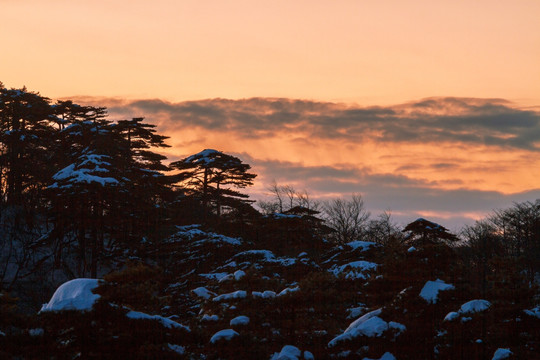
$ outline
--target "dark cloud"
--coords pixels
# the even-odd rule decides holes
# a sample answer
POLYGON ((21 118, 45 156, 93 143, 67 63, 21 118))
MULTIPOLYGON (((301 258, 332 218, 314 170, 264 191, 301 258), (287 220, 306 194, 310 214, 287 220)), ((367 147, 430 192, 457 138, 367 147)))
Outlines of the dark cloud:
POLYGON ((151 100, 142 100, 120 103, 112 103, 109 109, 110 115, 143 114, 150 120, 159 119, 163 130, 179 130, 185 127, 197 127, 213 131, 230 131, 241 137, 260 138, 275 135, 284 131, 295 131, 307 138, 328 139, 341 139, 345 141, 361 141, 368 138, 383 142, 419 142, 428 143, 449 142, 487 145, 540 151, 537 142, 540 137, 540 114, 532 110, 524 110, 513 107, 512 103, 499 99, 445 98, 433 98, 400 105, 384 107, 356 107, 333 103, 286 99, 252 98, 239 100, 214 99, 173 103, 157 99, 151 100))
MULTIPOLYGON (((214 99, 174 103, 161 100, 120 101, 116 99, 98 103, 107 106, 112 119, 144 115, 149 122, 158 124, 161 134, 178 134, 177 144, 187 146, 180 136, 182 130, 196 128, 224 136, 235 134, 235 141, 256 139, 263 140, 267 137, 287 136, 288 141, 303 145, 308 149, 315 149, 322 140, 336 140, 336 152, 346 146, 370 139, 382 143, 440 144, 447 143, 463 149, 470 145, 487 145, 496 147, 494 154, 515 149, 531 150, 528 156, 536 156, 540 134, 540 114, 537 109, 518 109, 510 102, 499 99, 449 98, 433 98, 387 107, 361 107, 325 102, 285 99, 253 98, 238 100, 214 99)), ((283 184, 292 183, 317 195, 362 193, 365 198, 367 207, 375 213, 391 209, 401 223, 411 221, 416 217, 435 213, 433 220, 455 227, 472 222, 471 213, 484 214, 494 209, 509 207, 512 203, 540 198, 540 190, 509 194, 496 191, 485 191, 466 189, 467 183, 453 175, 442 180, 434 181, 409 177, 406 173, 424 170, 453 173, 470 170, 475 172, 500 173, 514 166, 511 159, 470 163, 465 160, 459 162, 450 154, 424 154, 420 152, 410 159, 407 155, 398 153, 382 156, 380 161, 390 161, 399 166, 394 173, 382 173, 378 170, 346 164, 333 164, 326 166, 308 166, 298 163, 254 158, 245 153, 235 154, 252 166, 255 173, 259 174, 258 182, 268 184, 274 179, 283 184), (451 185, 452 190, 443 188, 451 185)), ((199 133, 193 143, 204 143, 205 131, 199 133)))

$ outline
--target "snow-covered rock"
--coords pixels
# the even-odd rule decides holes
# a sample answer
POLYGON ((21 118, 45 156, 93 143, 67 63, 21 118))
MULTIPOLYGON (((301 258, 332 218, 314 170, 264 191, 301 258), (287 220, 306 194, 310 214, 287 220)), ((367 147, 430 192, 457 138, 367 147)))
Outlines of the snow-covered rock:
POLYGON ((452 321, 458 318, 459 317, 459 313, 457 312, 449 312, 445 317, 443 321, 452 321))
POLYGON ((217 315, 212 315, 204 314, 202 318, 201 317, 201 321, 217 321, 219 320, 219 316, 217 315))
POLYGON ((235 272, 234 273, 233 275, 235 279, 237 281, 244 277, 247 274, 243 271, 241 270, 239 270, 235 272))
POLYGON ((347 311, 349 314, 347 317, 348 319, 357 318, 366 310, 366 307, 364 306, 357 306, 359 307, 355 307, 347 309, 347 311))
MULTIPOLYGON (((451 312, 446 315, 443 321, 453 321, 461 316, 466 314, 470 314, 487 310, 491 305, 490 301, 478 299, 480 300, 473 300, 466 303, 462 305, 458 312, 451 312)), ((470 317, 463 317, 460 322, 467 322, 473 319, 470 317)))
POLYGON ((281 349, 280 353, 275 353, 271 358, 271 360, 299 360, 302 354, 301 350, 294 346, 290 345, 286 345, 281 349))
POLYGON ((480 312, 487 310, 491 305, 490 301, 484 300, 472 300, 462 305, 459 311, 460 313, 465 314, 471 313, 480 312))
POLYGON ((204 299, 208 299, 217 295, 213 292, 204 287, 199 287, 197 288, 192 290, 192 293, 196 295, 196 296, 204 299))
POLYGON ((432 304, 436 303, 438 299, 438 295, 439 291, 452 290, 456 288, 451 284, 446 284, 443 280, 438 279, 434 281, 427 281, 422 289, 420 293, 420 297, 424 298, 427 302, 432 304))
POLYGON ((376 246, 376 243, 372 242, 363 241, 357 240, 359 241, 354 241, 344 244, 350 247, 354 250, 361 249, 361 251, 366 251, 372 247, 372 246, 376 246))
POLYGON ((276 293, 273 291, 267 290, 263 292, 254 291, 252 292, 252 296, 255 298, 263 298, 267 299, 274 298, 276 297, 276 293))
POLYGON ((58 287, 48 303, 44 304, 39 312, 71 310, 84 311, 90 311, 95 303, 100 298, 99 294, 95 294, 91 291, 99 286, 100 280, 96 279, 78 278, 67 282, 58 287))
POLYGON ((286 267, 295 265, 298 259, 294 258, 286 257, 277 257, 273 252, 269 250, 259 249, 252 249, 254 250, 249 250, 238 253, 233 258, 237 260, 248 259, 256 263, 265 263, 274 264, 286 267))
POLYGON ((134 311, 129 311, 126 315, 127 318, 138 320, 152 320, 157 321, 167 328, 171 329, 173 328, 182 329, 190 333, 190 328, 186 326, 176 322, 168 318, 157 315, 150 315, 142 312, 134 311))
POLYGON ((380 308, 364 315, 351 323, 344 333, 336 337, 329 342, 328 346, 332 347, 343 341, 350 340, 360 336, 373 337, 378 337, 382 335, 382 333, 392 328, 397 329, 400 333, 406 329, 404 325, 396 322, 391 322, 389 323, 385 321, 378 316, 382 313, 382 308, 380 308))
POLYGON ((386 352, 380 357, 382 358, 377 359, 363 358, 363 360, 396 360, 395 356, 391 353, 390 352, 386 352))
POLYGON ((493 357, 492 360, 500 360, 507 359, 513 354, 509 349, 505 348, 498 348, 495 352, 493 357))
POLYGON ((221 340, 226 340, 226 341, 230 340, 234 337, 239 336, 239 333, 238 333, 232 329, 225 329, 217 332, 211 337, 210 342, 211 343, 215 343, 221 340))
POLYGON ((361 260, 351 262, 341 266, 335 265, 331 267, 329 271, 333 273, 336 277, 342 274, 348 279, 367 279, 367 272, 371 271, 376 269, 378 265, 372 262, 361 260))
POLYGON ((282 296, 299 291, 300 289, 301 288, 297 286, 293 288, 286 288, 276 295, 277 297, 282 296))
POLYGON ((243 290, 239 290, 231 293, 223 294, 213 298, 214 303, 215 302, 226 301, 235 299, 246 298, 247 296, 247 292, 243 290))
POLYGON ((249 324, 250 321, 249 317, 242 315, 240 316, 238 316, 230 320, 230 326, 236 326, 245 325, 249 324))

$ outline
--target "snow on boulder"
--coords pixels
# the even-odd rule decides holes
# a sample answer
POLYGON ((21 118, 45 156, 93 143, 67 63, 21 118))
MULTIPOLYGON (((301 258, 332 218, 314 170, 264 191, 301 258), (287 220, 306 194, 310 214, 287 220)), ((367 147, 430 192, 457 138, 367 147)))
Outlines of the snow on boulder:
POLYGON ((334 265, 328 270, 333 273, 336 277, 344 273, 345 279, 366 279, 367 277, 366 272, 376 269, 378 265, 372 262, 362 260, 351 262, 341 266, 334 265))
POLYGON ((370 319, 379 315, 382 313, 382 307, 378 309, 374 310, 365 314, 351 323, 345 331, 345 333, 350 331, 355 328, 359 326, 363 323, 370 319))
POLYGON ((491 305, 490 301, 484 300, 472 300, 462 305, 459 311, 459 312, 463 314, 479 312, 487 310, 491 305))
POLYGON ((509 349, 505 348, 498 348, 495 352, 493 357, 492 360, 500 360, 507 359, 513 354, 509 349))
MULTIPOLYGON (((488 309, 492 305, 488 300, 473 300, 463 304, 458 312, 450 312, 445 316, 444 321, 452 321, 460 317, 461 315, 484 311, 488 309)), ((465 322, 473 319, 469 317, 463 317, 460 321, 465 322)))
POLYGON ((243 271, 241 270, 237 270, 239 271, 234 272, 234 277, 236 281, 237 281, 244 277, 247 274, 243 271))
POLYGON ((252 292, 252 296, 255 298, 263 298, 267 299, 274 298, 276 297, 276 293, 273 291, 267 290, 263 292, 254 291, 252 292))
POLYGON ((230 326, 234 326, 245 325, 249 324, 250 320, 249 317, 241 315, 230 320, 230 326))
POLYGON ((347 319, 357 318, 365 311, 366 307, 364 306, 359 306, 357 307, 349 308, 346 310, 349 314, 347 317, 347 319))
POLYGON ((157 321, 167 328, 171 329, 173 328, 182 329, 190 333, 190 328, 186 326, 176 322, 168 318, 157 315, 150 315, 142 312, 134 311, 129 311, 126 315, 127 318, 138 320, 150 320, 157 321))
POLYGON ((449 312, 445 317, 443 321, 452 321, 458 318, 459 317, 459 313, 457 312, 449 312))
POLYGON ((224 244, 239 246, 237 245, 242 245, 242 239, 240 238, 234 238, 223 235, 210 232, 209 232, 207 233, 206 234, 206 238, 195 242, 193 244, 198 246, 210 243, 220 246, 224 244))
POLYGON ((380 357, 382 358, 377 359, 363 358, 363 360, 396 360, 395 356, 391 353, 390 352, 386 352, 380 357))
POLYGON ((95 303, 100 298, 99 294, 95 294, 91 291, 99 286, 100 280, 96 279, 81 278, 71 280, 58 287, 48 303, 44 304, 39 312, 54 311, 72 310, 85 311, 90 311, 95 303))
POLYGON ((224 294, 223 294, 213 298, 214 303, 215 302, 226 301, 235 299, 246 298, 247 296, 247 292, 242 290, 241 290, 230 293, 224 294))
MULTIPOLYGON (((391 326, 385 321, 378 316, 382 313, 382 308, 379 308, 364 315, 351 323, 344 333, 336 337, 329 342, 327 346, 332 347, 343 341, 351 340, 359 336, 376 337, 381 336, 384 331, 388 330, 391 326)), ((401 332, 405 327, 401 324, 392 322, 394 328, 396 328, 401 332)))
POLYGON ((357 240, 359 241, 354 241, 344 244, 350 247, 354 250, 361 249, 362 253, 364 251, 367 251, 370 247, 375 246, 376 246, 376 243, 372 242, 363 241, 357 240))
POLYGON ((217 321, 219 320, 219 316, 217 315, 212 315, 204 314, 201 319, 201 321, 217 321))
POLYGON ((280 353, 274 353, 274 354, 271 358, 271 360, 299 360, 302 354, 301 350, 294 346, 290 345, 286 345, 281 349, 280 353))
POLYGON ((221 340, 226 340, 226 341, 230 340, 234 337, 239 336, 239 333, 238 333, 232 329, 225 329, 217 332, 211 337, 210 342, 211 343, 215 343, 221 340))
POLYGON ((427 302, 433 304, 437 302, 439 290, 440 291, 452 290, 456 288, 451 284, 446 284, 443 280, 438 279, 434 281, 427 281, 422 289, 420 293, 420 297, 424 298, 427 302))
POLYGON ((276 295, 277 297, 282 296, 296 292, 300 290, 300 288, 301 287, 297 286, 293 288, 286 288, 276 295))
POLYGON ((192 293, 196 295, 196 296, 204 299, 208 299, 217 295, 213 292, 204 287, 199 287, 197 288, 192 290, 192 293))

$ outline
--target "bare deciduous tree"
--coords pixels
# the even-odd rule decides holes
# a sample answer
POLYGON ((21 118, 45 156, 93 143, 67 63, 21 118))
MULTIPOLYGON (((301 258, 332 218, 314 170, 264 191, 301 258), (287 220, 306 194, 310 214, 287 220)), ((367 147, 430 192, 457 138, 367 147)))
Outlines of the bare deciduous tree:
POLYGON ((368 222, 365 237, 366 240, 384 245, 388 244, 388 242, 397 240, 399 241, 403 239, 404 235, 396 224, 392 222, 391 212, 387 211, 383 211, 376 219, 373 219, 368 222))
POLYGON ((337 243, 344 243, 360 239, 366 230, 370 214, 364 207, 364 202, 360 194, 352 194, 351 199, 338 198, 325 202, 323 206, 326 224, 335 230, 334 236, 337 243))
POLYGON ((275 180, 267 188, 271 199, 267 201, 258 201, 257 204, 260 209, 266 214, 281 213, 288 211, 296 206, 300 206, 312 210, 318 211, 321 206, 320 202, 312 199, 306 190, 298 191, 292 186, 288 184, 284 185, 279 185, 275 180))

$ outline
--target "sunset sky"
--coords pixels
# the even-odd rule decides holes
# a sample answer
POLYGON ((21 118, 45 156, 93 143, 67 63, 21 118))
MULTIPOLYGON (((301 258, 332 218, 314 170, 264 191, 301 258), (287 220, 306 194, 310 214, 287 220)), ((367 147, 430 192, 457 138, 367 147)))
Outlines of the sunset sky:
POLYGON ((314 197, 326 198, 361 193, 373 215, 389 209, 400 223, 424 216, 455 229, 495 209, 511 206, 513 201, 534 200, 540 196, 540 0, 417 1, 333 1, 305 0, 289 1, 75 0, 0 0, 0 79, 6 87, 26 87, 53 99, 68 98, 98 106, 107 106, 112 119, 143 116, 170 138, 167 153, 171 161, 209 147, 240 156, 259 176, 251 193, 259 198, 272 180, 307 190, 314 197))

